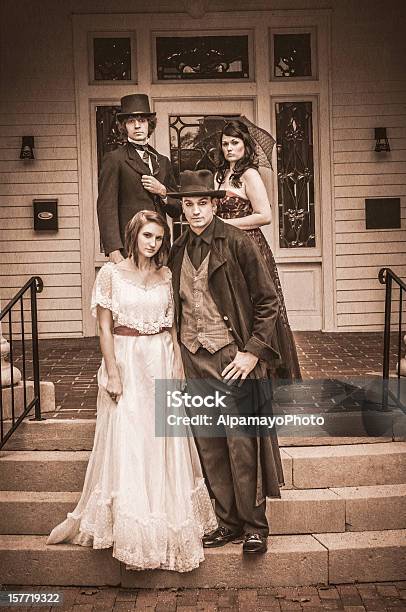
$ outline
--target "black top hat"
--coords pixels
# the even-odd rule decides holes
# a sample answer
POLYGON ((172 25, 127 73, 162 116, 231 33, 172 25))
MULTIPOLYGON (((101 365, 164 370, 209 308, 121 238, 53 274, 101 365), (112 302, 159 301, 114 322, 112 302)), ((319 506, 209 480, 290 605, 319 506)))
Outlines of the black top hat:
POLYGON ((180 192, 172 192, 167 194, 168 196, 176 198, 189 197, 202 197, 204 196, 221 198, 225 196, 226 191, 214 190, 214 176, 212 172, 208 170, 201 170, 195 171, 187 170, 180 173, 180 192))
POLYGON ((149 116, 154 116, 157 114, 155 112, 151 112, 149 102, 148 96, 145 94, 131 94, 121 98, 121 112, 117 113, 116 116, 118 120, 122 120, 127 117, 132 116, 140 115, 149 116))

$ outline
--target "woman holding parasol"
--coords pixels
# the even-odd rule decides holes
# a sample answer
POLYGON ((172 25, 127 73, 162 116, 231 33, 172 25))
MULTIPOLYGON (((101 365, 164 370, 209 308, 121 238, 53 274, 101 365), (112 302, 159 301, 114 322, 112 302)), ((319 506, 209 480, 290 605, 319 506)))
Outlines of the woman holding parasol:
POLYGON ((237 120, 225 121, 218 142, 216 179, 219 189, 226 191, 226 195, 218 201, 217 215, 225 221, 247 232, 257 245, 266 262, 277 291, 279 302, 279 315, 275 330, 276 340, 282 360, 276 365, 275 378, 287 380, 301 380, 301 375, 294 338, 290 328, 281 285, 274 257, 269 245, 259 227, 271 223, 271 209, 264 183, 258 171, 259 165, 271 168, 271 156, 275 140, 264 130, 255 125, 244 116, 237 120))

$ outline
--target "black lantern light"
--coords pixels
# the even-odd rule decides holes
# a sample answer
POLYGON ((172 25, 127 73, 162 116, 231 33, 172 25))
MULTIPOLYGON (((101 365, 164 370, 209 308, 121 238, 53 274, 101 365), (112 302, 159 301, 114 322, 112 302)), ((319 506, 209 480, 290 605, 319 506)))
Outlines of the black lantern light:
POLYGON ((20 159, 28 160, 32 160, 35 159, 34 152, 34 136, 23 136, 22 139, 22 143, 20 155, 20 159))
POLYGON ((375 128, 375 140, 376 138, 375 152, 388 152, 390 151, 390 147, 385 127, 378 127, 380 128, 375 128))

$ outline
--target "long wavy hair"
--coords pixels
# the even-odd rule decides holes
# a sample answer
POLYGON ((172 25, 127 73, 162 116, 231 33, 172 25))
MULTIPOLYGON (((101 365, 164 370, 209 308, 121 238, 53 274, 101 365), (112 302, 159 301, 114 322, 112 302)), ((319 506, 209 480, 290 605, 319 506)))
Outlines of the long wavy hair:
POLYGON ((167 223, 160 214, 154 211, 142 210, 135 214, 126 225, 125 232, 125 247, 128 257, 132 258, 137 267, 139 262, 138 237, 139 233, 144 225, 148 223, 155 223, 164 229, 164 234, 161 247, 152 259, 159 270, 166 262, 168 257, 170 246, 170 230, 167 223))
POLYGON ((247 127, 244 123, 238 120, 232 120, 226 123, 222 130, 218 144, 217 156, 218 164, 216 174, 216 180, 219 185, 223 182, 227 171, 230 165, 224 156, 222 148, 222 139, 223 135, 232 137, 236 137, 243 140, 244 146, 244 154, 242 158, 236 162, 233 172, 230 177, 230 184, 236 187, 242 187, 241 177, 248 168, 253 168, 258 169, 258 158, 256 152, 256 147, 255 142, 251 136, 247 127))

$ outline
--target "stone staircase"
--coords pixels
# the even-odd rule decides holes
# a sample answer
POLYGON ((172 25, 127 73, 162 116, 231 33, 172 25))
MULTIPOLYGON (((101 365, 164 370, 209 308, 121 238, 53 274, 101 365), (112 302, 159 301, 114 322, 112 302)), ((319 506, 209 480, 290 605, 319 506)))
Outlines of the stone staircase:
POLYGON ((0 455, 0 582, 9 585, 121 585, 125 587, 263 587, 275 585, 305 585, 404 580, 406 576, 406 442, 392 437, 378 438, 332 438, 312 439, 280 438, 286 484, 280 500, 268 500, 268 512, 271 528, 268 553, 258 558, 243 558, 240 545, 231 544, 225 547, 206 551, 206 560, 199 569, 187 574, 160 571, 130 572, 111 556, 111 549, 99 551, 70 545, 46 546, 46 535, 75 505, 81 489, 93 440, 95 420, 48 420, 41 422, 24 422, 0 455))

